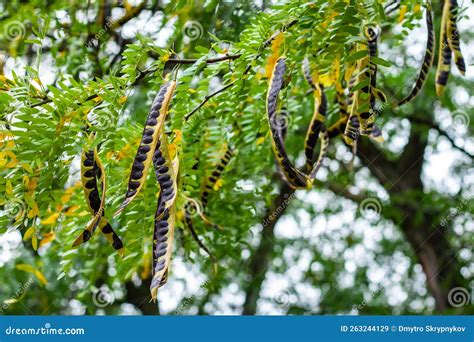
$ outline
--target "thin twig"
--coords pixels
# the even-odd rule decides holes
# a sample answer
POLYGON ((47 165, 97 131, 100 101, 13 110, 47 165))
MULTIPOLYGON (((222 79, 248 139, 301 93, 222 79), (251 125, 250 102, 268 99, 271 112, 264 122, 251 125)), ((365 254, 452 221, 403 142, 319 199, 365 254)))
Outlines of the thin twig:
POLYGON ((221 88, 210 94, 205 96, 205 97, 201 102, 200 104, 195 107, 192 111, 185 115, 185 121, 188 121, 189 117, 190 117, 201 108, 203 107, 205 103, 206 103, 213 97, 217 95, 234 85, 236 81, 232 81, 232 82, 226 85, 221 88))
MULTIPOLYGON (((219 57, 214 58, 210 58, 206 60, 206 63, 209 64, 215 63, 228 60, 233 60, 237 59, 242 55, 240 54, 237 54, 233 55, 227 55, 219 57)), ((192 64, 196 63, 199 59, 168 59, 167 63, 176 64, 192 64)))

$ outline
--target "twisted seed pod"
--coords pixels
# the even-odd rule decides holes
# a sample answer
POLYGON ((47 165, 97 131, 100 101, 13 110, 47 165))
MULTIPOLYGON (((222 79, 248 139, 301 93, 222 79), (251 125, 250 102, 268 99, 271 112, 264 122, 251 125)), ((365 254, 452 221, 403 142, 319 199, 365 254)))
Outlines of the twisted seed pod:
POLYGON ((217 165, 215 169, 205 182, 201 196, 201 201, 203 208, 207 206, 208 202, 209 193, 214 190, 214 186, 220 177, 225 168, 230 161, 233 155, 233 149, 227 145, 224 155, 217 165))
POLYGON ((314 149, 319 136, 324 126, 326 116, 327 108, 327 99, 322 85, 317 85, 314 94, 315 108, 314 113, 307 131, 304 144, 305 148, 306 166, 306 172, 310 173, 313 167, 314 159, 314 149))
POLYGON ((160 192, 163 200, 165 204, 165 208, 169 208, 175 200, 177 195, 177 190, 176 178, 173 173, 174 171, 168 148, 168 145, 166 141, 166 137, 162 131, 160 135, 161 139, 157 141, 156 147, 153 156, 153 163, 155 170, 155 174, 158 182, 160 186, 160 192))
POLYGON ((429 70, 433 64, 434 58, 435 38, 435 34, 432 16, 431 4, 428 0, 426 11, 426 22, 428 35, 427 40, 426 48, 424 57, 422 67, 419 74, 415 84, 409 95, 399 102, 398 105, 399 106, 409 102, 416 97, 422 88, 428 76, 429 70))
POLYGON ((175 158, 176 162, 171 161, 166 137, 161 127, 160 139, 157 143, 153 157, 156 178, 160 186, 160 190, 155 217, 155 221, 153 239, 153 261, 152 280, 150 289, 152 300, 156 300, 159 287, 163 286, 167 282, 172 253, 175 223, 175 202, 177 190, 177 177, 179 166, 178 154, 175 158))
POLYGON ((330 126, 327 130, 328 135, 329 139, 331 139, 339 135, 339 134, 343 134, 348 121, 348 116, 341 118, 336 122, 330 126))
POLYGON ((374 125, 371 136, 370 137, 375 141, 379 143, 385 142, 382 134, 382 130, 376 125, 374 125))
POLYGON ((98 166, 95 161, 96 147, 93 150, 83 151, 81 158, 81 179, 86 200, 89 209, 94 216, 93 219, 73 244, 74 247, 89 240, 97 227, 97 223, 102 214, 104 193, 104 191, 101 198, 99 194, 97 182, 97 172, 98 166))
POLYGON ((329 144, 329 136, 327 131, 324 125, 323 126, 319 134, 320 142, 321 140, 320 152, 318 158, 311 171, 309 175, 310 179, 314 179, 316 176, 318 171, 322 165, 323 159, 327 156, 327 152, 329 144))
POLYGON ((350 146, 354 146, 354 144, 357 140, 359 136, 360 123, 359 122, 358 116, 354 114, 351 114, 348 119, 347 122, 345 130, 343 136, 343 138, 346 144, 350 146))
POLYGON ((347 104, 344 93, 344 89, 338 82, 336 85, 336 90, 335 94, 337 105, 338 103, 339 111, 339 119, 343 119, 348 117, 348 111, 347 104))
POLYGON ((449 3, 449 14, 447 20, 447 28, 446 26, 447 33, 447 37, 448 43, 450 47, 454 54, 455 63, 460 73, 464 76, 466 69, 465 62, 461 51, 460 46, 459 32, 457 28, 457 15, 458 7, 457 0, 444 0, 449 3))
POLYGON ((364 69, 364 74, 369 80, 369 85, 368 89, 362 88, 362 91, 369 95, 369 105, 368 111, 362 108, 366 104, 361 104, 361 100, 359 98, 359 116, 361 127, 361 135, 371 136, 375 120, 375 106, 377 90, 376 89, 377 65, 374 61, 374 59, 377 55, 377 40, 379 36, 379 32, 377 28, 369 25, 364 28, 364 33, 367 41, 368 51, 368 68, 366 65, 364 69))
POLYGON ((163 286, 167 280, 171 260, 173 240, 174 238, 175 216, 175 209, 174 204, 169 208, 165 208, 165 202, 160 191, 157 210, 155 214, 155 219, 153 239, 153 260, 152 279, 150 289, 152 300, 156 300, 159 287, 163 286))
POLYGON ((438 58, 438 62, 436 76, 436 90, 437 96, 441 96, 447 84, 451 68, 452 52, 448 42, 447 27, 447 23, 449 15, 450 9, 449 0, 446 0, 444 3, 441 23, 440 38, 438 58))
POLYGON ((280 57, 275 64, 269 84, 270 84, 267 94, 267 117, 272 139, 272 146, 277 161, 288 183, 291 187, 296 189, 301 188, 307 188, 311 187, 311 181, 304 173, 300 171, 293 165, 289 159, 284 146, 281 134, 281 129, 277 128, 273 123, 277 110, 278 95, 283 85, 284 80, 283 80, 286 68, 285 59, 284 57, 280 57))
POLYGON ((81 177, 86 201, 90 210, 94 215, 94 219, 73 243, 73 248, 89 240, 96 229, 98 227, 117 252, 121 255, 123 255, 123 243, 105 217, 103 207, 104 207, 106 190, 105 171, 97 153, 97 148, 87 151, 83 151, 81 161, 81 177), (102 196, 100 199, 97 183, 97 179, 101 179, 102 189, 102 196))
POLYGON ((164 84, 160 89, 153 103, 144 128, 142 139, 133 163, 128 185, 127 192, 124 200, 115 214, 117 215, 135 198, 141 189, 145 181, 157 143, 159 133, 164 124, 168 110, 169 105, 174 91, 176 87, 176 81, 171 81, 164 84))

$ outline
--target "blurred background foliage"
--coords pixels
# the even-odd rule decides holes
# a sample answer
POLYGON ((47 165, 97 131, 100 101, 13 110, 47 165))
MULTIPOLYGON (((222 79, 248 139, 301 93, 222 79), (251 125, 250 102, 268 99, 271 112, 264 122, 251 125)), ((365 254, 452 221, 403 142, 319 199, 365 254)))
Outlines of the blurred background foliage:
MULTIPOLYGON (((308 314, 385 314, 472 313, 472 212, 472 171, 473 61, 472 2, 460 0, 459 28, 469 71, 463 79, 455 70, 442 97, 435 97, 434 67, 421 94, 412 102, 398 109, 393 104, 409 92, 422 62, 425 41, 424 2, 415 0, 387 1, 159 1, 155 0, 19 1, 0 1, 0 195, 0 267, 0 308, 3 314, 308 314), (82 128, 90 123, 101 145, 99 154, 107 174, 106 214, 110 219, 125 195, 129 172, 151 102, 163 81, 164 71, 178 67, 178 85, 165 131, 180 130, 183 134, 180 174, 180 194, 199 200, 204 182, 229 146, 236 151, 210 196, 205 214, 224 229, 216 230, 194 216, 193 222, 198 235, 219 261, 216 274, 211 261, 184 227, 184 196, 178 198, 179 209, 169 283, 159 290, 159 303, 150 303, 152 229, 158 187, 152 174, 139 196, 112 224, 125 243, 125 256, 121 259, 97 231, 89 242, 73 250, 71 245, 90 219, 80 183, 80 152, 87 143, 82 128), (312 190, 292 192, 276 172, 265 114, 269 64, 275 59, 275 49, 268 48, 257 58, 262 43, 293 18, 299 21, 285 33, 281 48, 288 59, 289 86, 284 90, 284 103, 290 114, 286 145, 291 159, 302 165, 304 135, 313 111, 313 101, 300 69, 306 55, 327 89, 330 124, 338 118, 334 86, 337 78, 334 65, 339 64, 341 76, 354 58, 351 48, 367 22, 380 25, 378 85, 390 100, 377 119, 386 140, 380 145, 362 138, 352 170, 349 166, 352 154, 339 136, 331 140, 329 154, 312 190), (231 83, 227 89, 193 111, 207 95, 231 83), (461 288, 461 305, 453 299, 455 288, 461 288)), ((434 0, 435 27, 438 36, 442 1, 434 0)))

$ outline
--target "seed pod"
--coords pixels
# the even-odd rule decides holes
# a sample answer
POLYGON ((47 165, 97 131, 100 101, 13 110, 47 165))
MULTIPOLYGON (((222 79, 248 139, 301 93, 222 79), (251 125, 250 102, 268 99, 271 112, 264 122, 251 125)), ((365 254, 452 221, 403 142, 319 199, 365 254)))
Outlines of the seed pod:
MULTIPOLYGON (((364 34, 366 38, 368 50, 368 67, 363 59, 361 62, 360 68, 365 77, 369 79, 369 85, 367 90, 366 87, 362 87, 358 100, 358 112, 360 123, 360 134, 370 136, 373 128, 376 116, 375 105, 376 97, 378 97, 385 102, 385 97, 381 91, 377 90, 376 86, 377 70, 377 65, 374 60, 378 52, 377 40, 379 36, 379 30, 376 26, 367 25, 364 29, 364 34), (366 98, 367 94, 369 98, 368 111, 366 108, 366 98)), ((358 82, 364 82, 365 78, 361 78, 358 82)))
POLYGON ((338 103, 339 111, 339 118, 342 119, 346 119, 348 116, 348 111, 347 104, 344 93, 344 88, 339 84, 341 83, 336 83, 336 90, 335 94, 337 105, 338 103))
POLYGON ((175 220, 175 209, 174 204, 169 208, 165 208, 165 202, 161 192, 159 193, 157 210, 155 214, 155 219, 153 239, 153 260, 152 279, 150 289, 152 300, 156 300, 159 287, 163 286, 167 282, 172 253, 172 249, 174 236, 175 220))
POLYGON ((145 181, 156 147, 159 133, 163 126, 168 112, 168 108, 174 91, 176 87, 176 81, 171 81, 163 85, 160 89, 153 103, 144 128, 142 139, 133 163, 128 185, 128 189, 124 200, 115 214, 118 215, 137 195, 141 189, 145 181))
POLYGON ((457 15, 458 7, 457 0, 444 0, 449 3, 449 12, 447 20, 447 28, 446 26, 448 44, 453 52, 454 56, 455 63, 460 73, 464 76, 466 69, 465 62, 461 51, 460 46, 459 32, 457 28, 457 15))
POLYGON ((314 93, 315 110, 309 126, 307 132, 304 144, 305 148, 306 164, 306 172, 310 173, 313 168, 314 158, 314 149, 320 133, 324 126, 324 122, 326 117, 327 107, 327 99, 324 90, 323 86, 318 84, 314 93))
POLYGON ((441 23, 440 38, 438 57, 438 62, 436 76, 436 90, 437 96, 441 96, 447 84, 451 68, 452 51, 449 45, 448 39, 447 28, 447 22, 449 17, 450 7, 449 0, 446 0, 444 3, 441 23))
POLYGON ((382 131, 378 126, 374 125, 371 136, 369 137, 371 138, 375 141, 379 143, 385 142, 384 141, 384 137, 383 139, 382 131))
MULTIPOLYGON (((81 158, 81 178, 83 189, 87 204, 92 214, 94 215, 92 220, 81 234, 75 241, 73 245, 74 247, 89 240, 97 227, 97 223, 102 215, 105 191, 102 192, 102 199, 99 194, 97 182, 97 170, 100 169, 99 164, 96 163, 96 156, 97 150, 95 147, 93 150, 83 151, 81 158)), ((101 172, 102 176, 103 172, 101 172)))
POLYGON ((352 115, 351 113, 351 116, 349 116, 343 137, 346 144, 350 146, 354 146, 354 143, 358 140, 359 134, 360 125, 359 120, 357 115, 352 115))
POLYGON ((410 101, 416 97, 422 88, 428 76, 429 70, 433 64, 434 58, 435 38, 435 34, 432 16, 431 4, 428 0, 426 11, 426 22, 428 35, 427 40, 426 48, 424 57, 422 67, 419 74, 414 86, 409 95, 398 103, 398 107, 410 101))
POLYGON ((226 144, 226 150, 221 160, 219 161, 211 175, 207 179, 204 185, 203 190, 201 196, 201 202, 204 209, 207 206, 209 193, 213 191, 215 185, 232 157, 233 153, 233 149, 226 144))
POLYGON ((327 131, 329 139, 331 139, 339 135, 339 134, 343 134, 348 121, 348 116, 341 118, 327 129, 327 131))
POLYGON ((105 171, 97 153, 97 148, 92 149, 94 150, 83 151, 81 161, 81 179, 87 204, 94 217, 92 221, 74 242, 72 247, 75 247, 89 240, 98 226, 106 238, 112 245, 115 250, 122 256, 123 254, 123 244, 121 240, 107 220, 104 215, 104 208, 106 188, 106 182, 105 171), (100 179, 102 186, 102 197, 99 197, 99 193, 97 183, 97 179, 100 179))
POLYGON ((153 275, 150 288, 152 300, 156 300, 157 296, 158 288, 162 286, 167 282, 172 253, 172 248, 174 236, 175 220, 175 203, 177 191, 177 178, 179 166, 178 154, 176 154, 175 160, 171 162, 167 140, 162 127, 160 131, 159 139, 153 155, 153 162, 155 170, 155 175, 160 186, 160 190, 155 217, 155 222, 153 238, 153 275))
POLYGON ((311 181, 304 173, 300 171, 292 164, 287 155, 281 135, 281 129, 277 128, 273 123, 277 110, 278 95, 283 85, 284 80, 283 80, 286 68, 285 59, 286 58, 282 57, 277 60, 270 79, 267 95, 267 117, 272 139, 272 146, 277 161, 289 185, 295 189, 302 188, 306 189, 311 187, 311 181))
POLYGON ((318 171, 322 165, 324 159, 327 155, 327 152, 329 144, 329 138, 328 133, 324 125, 323 125, 319 134, 319 139, 321 144, 320 148, 320 152, 318 158, 311 171, 309 175, 310 179, 314 180, 316 176, 318 171))
POLYGON ((165 208, 169 208, 174 202, 176 198, 177 194, 177 187, 176 178, 173 173, 178 171, 174 169, 170 156, 166 139, 166 135, 161 131, 160 138, 157 142, 155 150, 153 156, 153 163, 155 170, 155 175, 160 186, 160 192, 163 200, 165 204, 165 208))

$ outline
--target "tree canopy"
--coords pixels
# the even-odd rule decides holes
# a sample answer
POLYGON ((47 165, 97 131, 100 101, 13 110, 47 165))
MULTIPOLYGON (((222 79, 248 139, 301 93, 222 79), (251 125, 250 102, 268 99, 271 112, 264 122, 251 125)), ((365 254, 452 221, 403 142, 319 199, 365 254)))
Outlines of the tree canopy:
POLYGON ((6 1, 0 4, 0 241, 0 305, 6 314, 371 314, 472 313, 470 298, 474 268, 472 261, 472 159, 474 153, 470 122, 474 112, 472 53, 472 3, 440 0, 360 1, 175 1, 139 0, 41 1, 6 1), (419 93, 404 104, 399 103, 415 89, 419 93))

